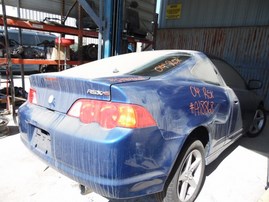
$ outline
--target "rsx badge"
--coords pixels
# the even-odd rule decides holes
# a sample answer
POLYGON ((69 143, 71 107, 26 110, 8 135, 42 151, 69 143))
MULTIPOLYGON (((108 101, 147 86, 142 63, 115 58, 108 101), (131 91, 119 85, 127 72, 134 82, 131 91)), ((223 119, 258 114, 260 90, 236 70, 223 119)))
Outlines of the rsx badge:
POLYGON ((110 94, 110 92, 108 91, 103 91, 91 89, 88 89, 87 92, 88 94, 102 96, 109 96, 110 94))

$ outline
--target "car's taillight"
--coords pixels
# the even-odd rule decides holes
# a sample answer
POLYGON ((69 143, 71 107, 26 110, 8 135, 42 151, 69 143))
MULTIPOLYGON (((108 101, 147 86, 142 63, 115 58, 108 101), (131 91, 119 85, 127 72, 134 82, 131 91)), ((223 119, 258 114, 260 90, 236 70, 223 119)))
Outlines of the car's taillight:
POLYGON ((79 118, 81 122, 85 123, 85 124, 97 122, 101 126, 105 128, 109 128, 110 129, 115 127, 136 128, 142 128, 147 127, 156 126, 156 123, 149 112, 144 108, 140 106, 136 105, 128 104, 116 103, 103 101, 83 99, 80 99, 74 103, 67 115, 79 118))
POLYGON ((30 88, 28 96, 28 101, 33 104, 37 104, 37 97, 36 90, 35 90, 32 88, 30 88))

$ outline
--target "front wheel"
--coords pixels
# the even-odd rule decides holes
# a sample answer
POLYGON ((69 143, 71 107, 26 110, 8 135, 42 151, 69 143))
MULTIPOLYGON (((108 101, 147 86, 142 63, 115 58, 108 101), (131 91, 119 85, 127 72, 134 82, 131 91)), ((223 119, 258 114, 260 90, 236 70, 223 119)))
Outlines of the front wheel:
POLYGON ((264 109, 262 108, 258 108, 255 113, 252 123, 248 131, 247 135, 250 137, 255 137, 259 135, 262 131, 265 126, 266 122, 266 114, 264 109))
POLYGON ((193 202, 198 195, 202 187, 204 180, 205 165, 205 161, 204 146, 198 139, 187 146, 179 158, 177 170, 174 176, 169 184, 165 193, 163 193, 163 202, 193 202))

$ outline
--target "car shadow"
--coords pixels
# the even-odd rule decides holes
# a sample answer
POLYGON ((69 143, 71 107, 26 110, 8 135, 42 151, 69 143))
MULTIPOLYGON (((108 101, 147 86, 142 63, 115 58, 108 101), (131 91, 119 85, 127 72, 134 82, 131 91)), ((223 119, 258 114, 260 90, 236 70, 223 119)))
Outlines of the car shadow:
POLYGON ((9 130, 9 135, 7 136, 17 135, 19 133, 19 129, 18 126, 8 126, 9 130))
POLYGON ((156 198, 155 195, 150 195, 146 196, 137 198, 129 199, 121 199, 123 200, 115 199, 110 199, 109 202, 156 202, 156 198))
POLYGON ((206 165, 205 171, 205 175, 208 176, 214 171, 217 169, 217 168, 225 158, 231 154, 241 143, 241 140, 247 138, 243 136, 244 137, 242 137, 227 148, 216 158, 218 159, 216 159, 207 166, 206 165))
POLYGON ((19 131, 18 126, 8 126, 4 129, 2 128, 0 132, 0 138, 4 138, 9 137, 14 135, 18 135, 19 131))
POLYGON ((240 143, 240 145, 250 150, 266 157, 269 158, 269 149, 268 145, 269 141, 269 127, 266 127, 264 131, 257 137, 253 138, 247 138, 243 139, 240 143))
POLYGON ((240 145, 248 149, 253 151, 266 157, 269 157, 269 149, 268 145, 269 139, 269 114, 267 111, 267 119, 265 127, 262 132, 262 133, 257 136, 258 137, 242 139, 242 142, 241 140, 240 145))

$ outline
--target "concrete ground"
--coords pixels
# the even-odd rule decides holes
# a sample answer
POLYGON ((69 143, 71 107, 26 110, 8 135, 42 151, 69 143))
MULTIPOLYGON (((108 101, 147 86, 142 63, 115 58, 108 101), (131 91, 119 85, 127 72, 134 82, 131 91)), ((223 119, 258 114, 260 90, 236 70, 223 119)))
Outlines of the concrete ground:
MULTIPOLYGON (((9 125, 10 135, 0 137, 0 201, 7 202, 62 202, 74 202, 105 202, 110 201, 94 193, 86 195, 81 195, 79 187, 77 183, 62 175, 51 168, 49 168, 41 161, 31 153, 28 150, 21 142, 18 129, 11 120, 9 125)), ((206 179, 202 190, 196 201, 201 202, 269 202, 269 191, 266 191, 268 166, 269 148, 268 144, 269 140, 269 122, 267 122, 267 126, 261 135, 256 138, 251 138, 243 137, 221 154, 217 160, 216 160, 206 168, 206 179)), ((137 202, 141 201, 154 202, 154 198, 149 197, 142 198, 131 200, 137 202)))

